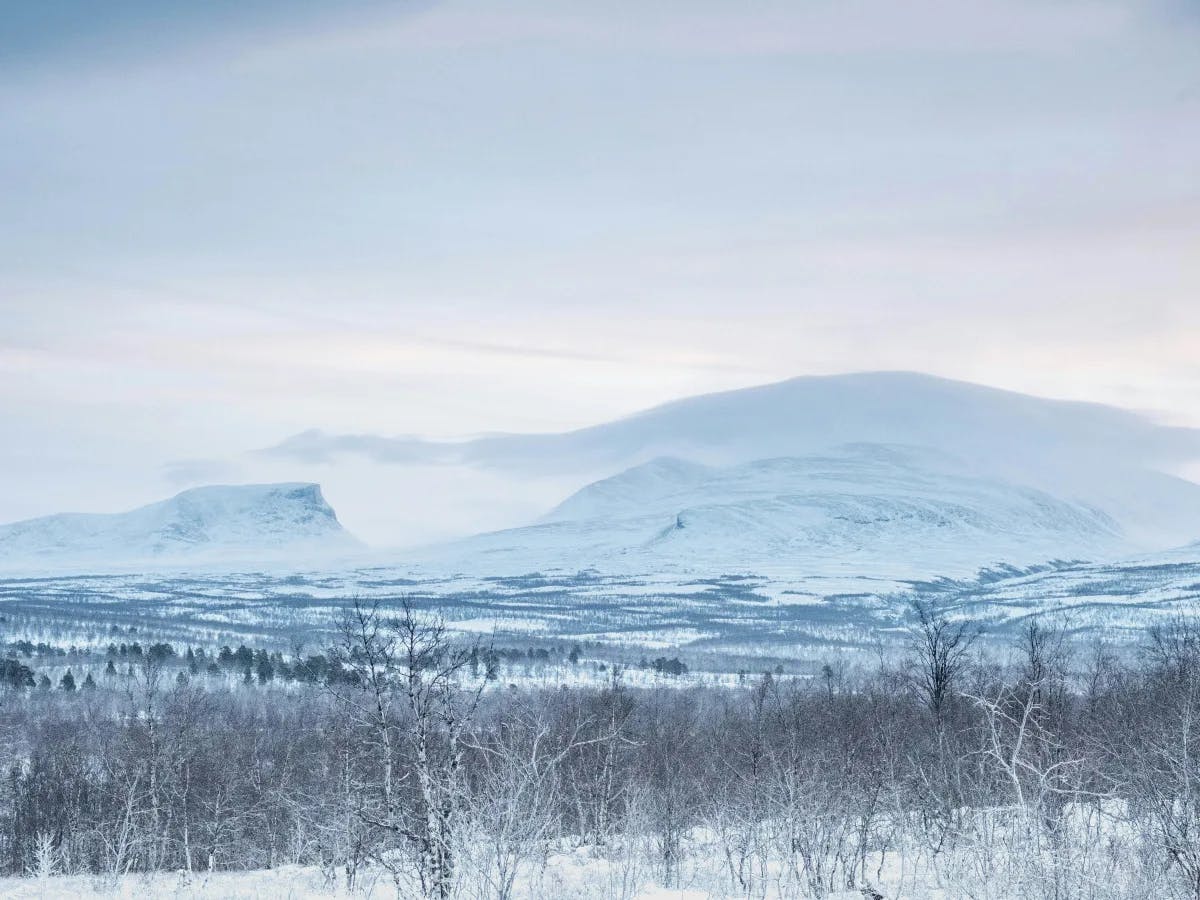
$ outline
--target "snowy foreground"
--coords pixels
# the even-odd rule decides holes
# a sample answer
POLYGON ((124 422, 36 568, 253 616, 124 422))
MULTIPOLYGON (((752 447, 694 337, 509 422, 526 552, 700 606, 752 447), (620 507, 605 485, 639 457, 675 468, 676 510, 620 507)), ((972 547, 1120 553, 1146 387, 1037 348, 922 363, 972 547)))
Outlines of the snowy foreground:
POLYGON ((713 897, 758 900, 961 898, 976 900, 1193 900, 1200 895, 1200 735, 1200 626, 1190 619, 1146 633, 1136 653, 1120 656, 1102 644, 1078 648, 1065 630, 1030 621, 1004 665, 976 652, 977 630, 918 604, 904 657, 868 670, 827 663, 816 678, 765 673, 729 685, 633 686, 614 668, 608 686, 520 686, 487 679, 495 660, 457 642, 447 624, 404 605, 399 618, 357 601, 343 621, 330 658, 237 650, 180 660, 166 645, 115 649, 100 677, 51 683, 26 640, 4 659, 0 735, 0 897, 395 897, 401 900, 562 900, 713 897), (242 670, 240 686, 218 685, 242 670))
MULTIPOLYGON (((181 900, 302 900, 309 898, 354 898, 358 900, 377 900, 398 896, 387 874, 370 878, 359 888, 351 891, 312 867, 287 866, 272 870, 246 872, 186 873, 160 873, 126 876, 116 881, 89 876, 15 879, 0 879, 0 897, 13 900, 58 900, 62 898, 177 898, 181 900)), ((551 858, 538 886, 518 886, 516 898, 556 898, 586 900, 625 898, 632 900, 696 900, 744 896, 692 887, 670 888, 639 879, 631 873, 585 850, 551 858)), ((863 895, 859 890, 825 895, 832 900, 859 900, 863 895)), ((906 896, 943 897, 943 891, 924 891, 906 896)))
MULTIPOLYGON (((62 898, 127 898, 141 900, 148 897, 187 900, 303 900, 310 898, 353 898, 357 900, 379 900, 397 897, 396 889, 386 874, 365 877, 357 888, 351 891, 328 875, 312 867, 284 866, 273 870, 205 873, 163 873, 128 875, 115 881, 94 876, 55 876, 47 878, 0 878, 0 897, 13 900, 58 900, 62 898)), ((687 886, 667 888, 650 878, 627 860, 611 861, 588 847, 550 857, 536 884, 517 884, 514 900, 609 900, 712 900, 747 896, 746 892, 731 892, 714 884, 702 888, 699 883, 722 880, 719 872, 694 871, 687 886)), ((904 872, 899 860, 894 860, 882 872, 877 887, 887 898, 947 898, 958 894, 937 888, 904 872)), ((777 884, 773 889, 764 886, 751 896, 776 897, 800 896, 777 884)), ((821 894, 828 900, 859 900, 866 895, 860 889, 821 894)), ((463 899, 486 895, 463 890, 463 899)), ((710 862, 720 865, 722 861, 713 857, 710 862)))
MULTIPOLYGON (((662 871, 651 855, 659 848, 652 839, 619 841, 608 847, 561 847, 533 860, 525 849, 515 855, 511 883, 478 874, 461 877, 452 895, 457 900, 713 900, 959 900, 1030 900, 1034 898, 1092 898, 1110 900, 1158 900, 1189 895, 1189 888, 1160 866, 1148 866, 1138 837, 1122 820, 1120 807, 1099 808, 1086 804, 1065 809, 1059 839, 1049 839, 1036 822, 1015 809, 960 810, 966 839, 931 854, 928 847, 902 844, 889 852, 869 852, 852 864, 854 888, 836 889, 815 882, 823 863, 814 859, 816 870, 755 854, 749 843, 737 849, 710 829, 695 829, 681 847, 682 861, 670 887, 662 883, 662 871)), ((0 898, 7 900, 57 900, 61 898, 173 898, 179 900, 302 900, 321 898, 418 900, 423 896, 415 886, 398 885, 383 868, 360 867, 353 887, 346 886, 344 871, 286 864, 270 870, 128 874, 121 877, 42 875, 0 878, 0 898)), ((479 862, 469 852, 462 863, 479 862)), ((484 841, 477 854, 488 856, 484 841)))

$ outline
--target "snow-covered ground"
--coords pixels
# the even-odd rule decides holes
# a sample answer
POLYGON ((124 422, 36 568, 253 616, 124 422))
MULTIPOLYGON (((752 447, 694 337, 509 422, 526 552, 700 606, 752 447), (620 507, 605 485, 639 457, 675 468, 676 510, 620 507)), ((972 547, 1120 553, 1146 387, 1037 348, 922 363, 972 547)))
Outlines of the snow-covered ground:
MULTIPOLYGON (((591 846, 550 855, 533 876, 518 880, 510 900, 744 900, 747 896, 831 900, 864 900, 864 887, 878 891, 889 900, 946 900, 962 896, 955 887, 955 874, 948 869, 949 883, 939 884, 939 873, 892 853, 884 858, 875 853, 868 863, 872 875, 858 887, 811 892, 798 888, 778 864, 764 870, 765 878, 749 891, 732 887, 718 847, 708 847, 708 853, 690 858, 680 871, 679 883, 667 887, 655 875, 648 861, 628 858, 591 846)), ((8 900, 143 900, 148 897, 175 900, 370 900, 419 899, 401 886, 399 892, 388 873, 368 868, 359 872, 354 888, 348 888, 340 874, 302 866, 284 866, 267 871, 129 874, 118 878, 95 876, 53 876, 46 878, 0 878, 0 896, 8 900)), ((476 887, 462 886, 455 896, 464 900, 498 896, 485 885, 476 887)))
MULTIPOLYGON (((1187 886, 1174 871, 1149 864, 1141 857, 1138 838, 1095 811, 1065 818, 1069 835, 1055 844, 1011 826, 1011 810, 981 810, 967 814, 968 833, 932 853, 929 847, 897 845, 886 851, 870 851, 857 862, 838 857, 833 847, 814 847, 817 856, 758 856, 752 845, 724 842, 717 833, 698 828, 685 838, 669 885, 665 884, 652 837, 626 845, 562 847, 547 854, 523 853, 513 881, 500 886, 485 869, 475 870, 469 855, 463 859, 454 900, 674 900, 862 900, 880 896, 888 900, 1026 900, 1055 897, 1088 897, 1094 900, 1159 900, 1187 895, 1187 886)), ((420 892, 378 867, 360 866, 350 887, 341 870, 285 865, 269 870, 213 872, 167 872, 106 877, 92 875, 0 878, 0 896, 8 900, 144 900, 393 900, 419 900, 420 892)))

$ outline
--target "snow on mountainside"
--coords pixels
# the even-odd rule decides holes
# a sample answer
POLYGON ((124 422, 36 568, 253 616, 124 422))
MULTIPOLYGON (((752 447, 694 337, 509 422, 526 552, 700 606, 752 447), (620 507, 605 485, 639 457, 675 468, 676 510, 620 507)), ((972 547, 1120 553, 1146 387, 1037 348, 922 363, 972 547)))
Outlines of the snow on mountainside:
POLYGON ((1118 522, 1134 550, 1148 550, 1180 545, 1200 537, 1200 486, 1168 474, 1200 459, 1200 430, 1163 426, 1133 412, 1095 404, 1051 400, 917 373, 881 372, 830 376, 805 376, 767 385, 682 399, 607 423, 558 434, 496 435, 460 442, 431 442, 409 437, 391 438, 375 435, 330 435, 315 431, 299 434, 264 453, 313 464, 352 454, 386 465, 462 465, 516 478, 573 477, 580 486, 660 457, 672 457, 698 464, 727 466, 780 457, 804 458, 829 453, 848 444, 902 445, 944 454, 963 473, 1031 487, 1068 502, 1097 507, 1118 522))
POLYGON ((657 459, 583 488, 533 526, 474 537, 446 549, 450 558, 507 571, 547 567, 652 570, 668 567, 688 571, 828 574, 832 576, 898 578, 968 575, 988 565, 1115 557, 1130 548, 1120 523, 1095 506, 1059 498, 1037 489, 962 471, 952 459, 931 450, 856 443, 821 455, 765 459, 716 468, 671 458, 657 459))
POLYGON ((1200 535, 1200 486, 1169 474, 1170 468, 1200 457, 1200 431, 1158 425, 1134 413, 1097 405, 1054 401, 916 374, 876 373, 789 381, 678 401, 611 423, 560 435, 491 437, 463 445, 455 452, 478 466, 573 468, 620 466, 620 471, 587 485, 531 526, 486 534, 429 551, 431 562, 477 573, 596 568, 601 571, 753 572, 823 577, 839 584, 875 579, 961 578, 988 566, 1027 566, 1066 560, 1106 561, 1180 545, 1200 535))
POLYGON ((317 484, 285 483, 278 484, 198 487, 169 498, 128 512, 112 514, 58 514, 0 526, 0 563, 8 565, 47 562, 111 564, 153 560, 216 560, 228 556, 248 558, 257 555, 274 556, 300 550, 307 552, 352 550, 359 544, 342 527, 317 484))

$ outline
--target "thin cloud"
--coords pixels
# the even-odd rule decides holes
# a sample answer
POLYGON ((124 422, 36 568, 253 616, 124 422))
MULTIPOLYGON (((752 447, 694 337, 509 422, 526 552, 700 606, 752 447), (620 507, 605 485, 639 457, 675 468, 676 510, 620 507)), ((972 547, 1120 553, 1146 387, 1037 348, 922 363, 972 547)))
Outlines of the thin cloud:
POLYGON ((422 464, 455 462, 454 445, 427 442, 419 438, 405 437, 396 438, 366 434, 328 434, 318 429, 313 429, 295 435, 274 446, 252 451, 258 455, 289 459, 308 464, 328 464, 343 456, 360 456, 382 464, 422 464))
POLYGON ((169 462, 163 466, 163 476, 167 482, 175 486, 183 486, 227 482, 235 482, 241 480, 242 469, 239 465, 229 460, 213 459, 189 459, 169 462))

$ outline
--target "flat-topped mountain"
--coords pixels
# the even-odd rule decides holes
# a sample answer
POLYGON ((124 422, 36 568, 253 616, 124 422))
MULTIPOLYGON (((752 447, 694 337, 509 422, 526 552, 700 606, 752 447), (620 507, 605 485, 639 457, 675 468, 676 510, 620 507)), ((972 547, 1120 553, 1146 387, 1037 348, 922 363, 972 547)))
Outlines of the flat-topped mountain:
POLYGON ((42 563, 118 564, 141 561, 202 560, 284 558, 294 554, 349 551, 359 544, 341 525, 316 483, 283 483, 273 484, 198 487, 159 502, 121 513, 105 514, 63 513, 0 526, 0 564, 11 565, 42 563))

